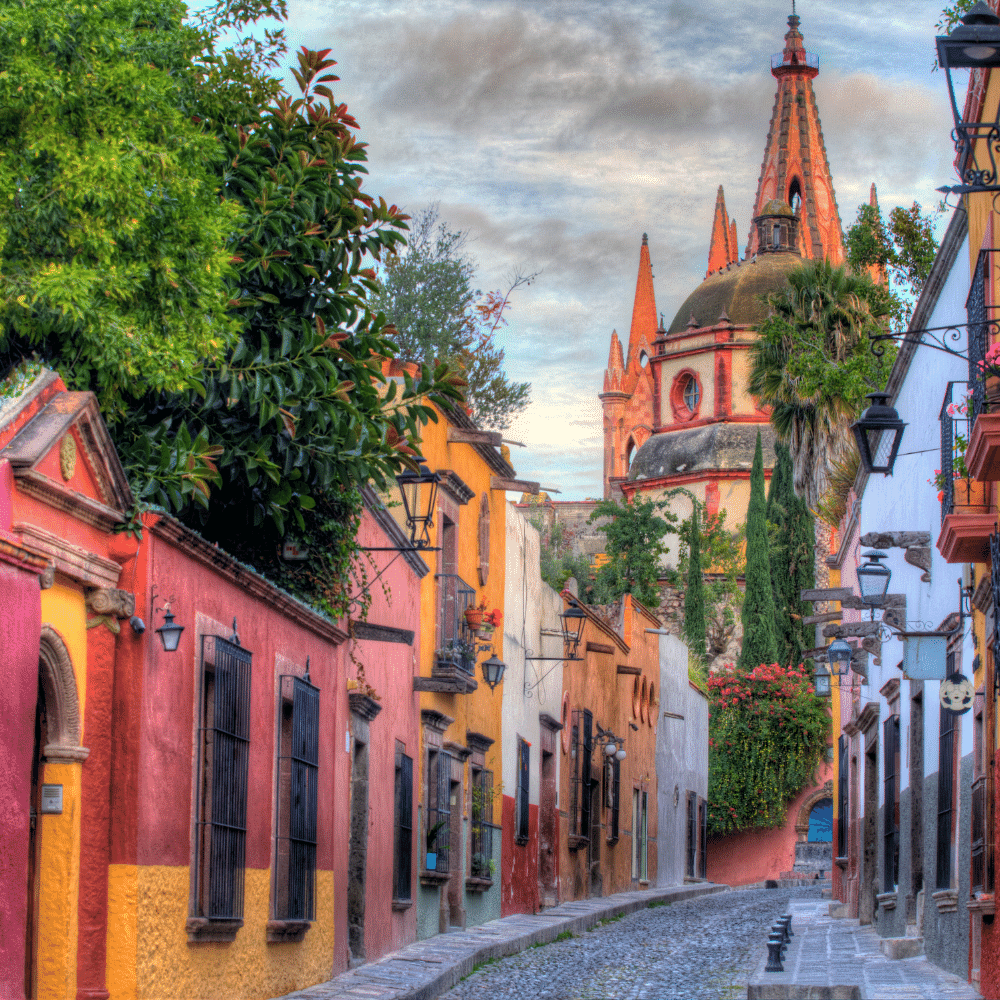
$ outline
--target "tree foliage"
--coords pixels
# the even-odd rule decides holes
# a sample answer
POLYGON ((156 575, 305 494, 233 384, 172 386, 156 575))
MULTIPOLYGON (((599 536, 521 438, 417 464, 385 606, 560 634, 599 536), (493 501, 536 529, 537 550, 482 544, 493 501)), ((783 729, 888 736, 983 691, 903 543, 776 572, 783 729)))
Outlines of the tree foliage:
POLYGON ((691 515, 686 524, 688 543, 688 568, 684 598, 684 610, 683 633, 690 651, 700 658, 706 655, 706 625, 704 585, 700 546, 701 536, 701 519, 699 515, 699 506, 696 502, 691 515))
POLYGON ((938 243, 933 229, 941 211, 925 214, 918 202, 914 202, 908 210, 898 206, 892 209, 887 225, 877 205, 865 204, 859 206, 856 223, 848 229, 845 239, 848 267, 856 274, 862 274, 872 268, 888 277, 890 311, 895 329, 902 330, 907 324, 938 252, 938 243))
POLYGON ((540 533, 540 571, 542 580, 557 591, 561 591, 571 576, 577 580, 580 600, 584 603, 594 603, 592 595, 593 589, 592 573, 590 560, 584 555, 574 553, 572 534, 565 525, 557 521, 548 529, 540 515, 529 516, 529 521, 540 533))
POLYGON ((747 546, 745 578, 745 596, 742 608, 743 639, 738 667, 746 673, 761 664, 773 663, 777 658, 777 646, 774 629, 775 610, 769 553, 761 436, 758 430, 750 483, 751 488, 746 525, 747 546))
POLYGON ((771 407, 771 422, 780 440, 788 444, 793 462, 793 487, 812 509, 825 490, 829 468, 853 446, 848 427, 864 407, 866 394, 885 385, 895 356, 894 345, 888 344, 882 357, 870 352, 868 336, 887 332, 892 309, 887 290, 873 283, 867 274, 855 275, 822 259, 806 262, 789 275, 787 289, 767 296, 771 314, 757 328, 759 336, 752 346, 748 389, 761 405, 771 407))
POLYGON ((775 447, 777 458, 769 487, 766 511, 769 533, 769 554, 775 609, 775 634, 778 650, 778 662, 791 667, 802 660, 806 649, 811 647, 802 619, 808 612, 809 605, 799 599, 801 590, 814 588, 814 562, 815 532, 813 518, 803 500, 796 495, 792 486, 792 468, 788 448, 778 442, 775 447))
POLYGON ((709 783, 708 828, 711 835, 723 835, 742 830, 780 826, 785 822, 788 802, 800 791, 811 784, 826 747, 830 723, 825 704, 813 691, 812 679, 802 665, 786 668, 775 663, 758 665, 746 672, 732 667, 708 677, 710 711, 709 730, 709 783))
POLYGON ((598 501, 589 519, 590 523, 607 518, 598 528, 606 537, 605 551, 609 561, 598 570, 595 586, 595 603, 608 603, 618 600, 626 593, 630 593, 643 604, 652 609, 659 607, 660 595, 658 584, 661 557, 669 551, 665 541, 667 534, 677 531, 677 516, 670 511, 667 499, 657 500, 643 498, 637 491, 631 499, 598 501))
POLYGON ((473 287, 476 271, 475 262, 466 254, 467 234, 439 222, 436 205, 416 213, 405 253, 393 254, 385 260, 378 292, 373 301, 373 310, 384 312, 397 330, 396 338, 402 359, 437 363, 443 359, 453 364, 467 381, 466 400, 478 425, 505 431, 515 416, 527 409, 531 384, 511 382, 504 370, 505 351, 496 342, 496 333, 505 323, 514 290, 531 284, 536 275, 514 274, 507 292, 493 291, 484 294, 473 287))

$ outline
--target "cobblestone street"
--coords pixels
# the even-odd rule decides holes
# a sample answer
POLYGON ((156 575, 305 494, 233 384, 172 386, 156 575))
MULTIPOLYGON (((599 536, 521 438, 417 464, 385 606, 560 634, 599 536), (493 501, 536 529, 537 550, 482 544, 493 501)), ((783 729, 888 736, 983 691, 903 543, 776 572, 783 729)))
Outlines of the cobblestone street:
POLYGON ((745 995, 746 985, 764 950, 771 921, 786 911, 790 899, 820 898, 820 890, 784 889, 732 891, 651 908, 597 926, 593 930, 486 965, 443 996, 447 1000, 474 1000, 515 997, 525 1000, 664 1000, 694 998, 717 1000, 745 995))

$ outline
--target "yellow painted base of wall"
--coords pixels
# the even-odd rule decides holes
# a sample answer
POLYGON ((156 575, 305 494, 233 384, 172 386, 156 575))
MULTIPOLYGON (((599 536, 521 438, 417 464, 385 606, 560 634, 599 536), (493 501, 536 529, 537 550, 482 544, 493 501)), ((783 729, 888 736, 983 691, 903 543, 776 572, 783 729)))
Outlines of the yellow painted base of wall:
POLYGON ((113 865, 110 869, 107 985, 113 1000, 266 1000, 328 979, 334 953, 334 895, 333 872, 317 872, 316 920, 301 943, 268 944, 266 940, 266 926, 270 910, 270 871, 246 870, 244 924, 232 943, 188 943, 185 925, 188 916, 189 868, 183 867, 113 865))

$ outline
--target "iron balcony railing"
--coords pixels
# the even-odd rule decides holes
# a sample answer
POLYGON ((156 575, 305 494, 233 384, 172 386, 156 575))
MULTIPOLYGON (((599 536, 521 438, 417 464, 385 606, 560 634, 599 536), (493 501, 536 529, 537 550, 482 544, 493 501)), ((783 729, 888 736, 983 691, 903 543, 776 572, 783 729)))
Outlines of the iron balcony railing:
POLYGON ((953 512, 955 501, 955 479, 966 477, 964 456, 970 433, 970 413, 973 408, 973 399, 966 396, 964 387, 968 384, 960 381, 949 381, 947 385, 939 415, 940 425, 940 462, 939 479, 942 525, 947 516, 953 512), (963 387, 956 394, 955 386, 963 387))
POLYGON ((437 574, 439 601, 439 620, 438 624, 439 646, 435 657, 438 663, 454 665, 468 674, 474 674, 475 658, 474 636, 466 621, 465 610, 474 606, 476 591, 456 574, 437 574))

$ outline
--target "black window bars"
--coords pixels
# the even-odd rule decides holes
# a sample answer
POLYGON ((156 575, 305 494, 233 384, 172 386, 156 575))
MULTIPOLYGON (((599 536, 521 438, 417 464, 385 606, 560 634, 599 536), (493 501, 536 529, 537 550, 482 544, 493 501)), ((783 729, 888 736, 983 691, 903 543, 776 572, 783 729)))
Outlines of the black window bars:
POLYGON ((435 656, 437 662, 456 666, 466 673, 473 674, 475 665, 475 638, 466 621, 465 611, 474 606, 476 591, 456 574, 437 574, 439 597, 439 636, 440 644, 435 656))

